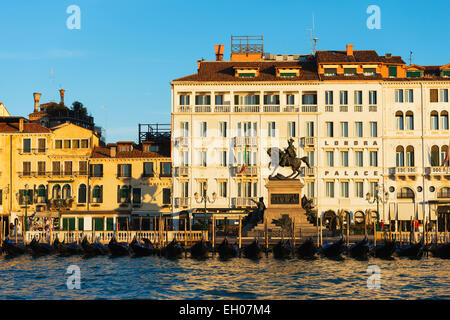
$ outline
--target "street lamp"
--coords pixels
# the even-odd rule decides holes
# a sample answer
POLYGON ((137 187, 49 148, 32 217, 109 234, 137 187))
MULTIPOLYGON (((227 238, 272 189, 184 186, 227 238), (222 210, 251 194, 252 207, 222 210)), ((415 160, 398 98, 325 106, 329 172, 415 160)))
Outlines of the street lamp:
POLYGON ((25 198, 24 196, 25 200, 25 232, 29 231, 28 230, 28 226, 27 211, 28 203, 29 199, 28 192, 28 184, 25 184, 25 198))
POLYGON ((206 208, 207 202, 212 203, 210 204, 214 203, 217 197, 216 193, 214 191, 212 194, 212 198, 210 198, 207 194, 207 184, 205 183, 203 187, 203 191, 201 196, 201 198, 197 192, 194 195, 194 197, 197 203, 204 203, 204 209, 205 221, 204 230, 207 230, 208 228, 207 212, 206 208))
MULTIPOLYGON (((367 193, 366 195, 366 199, 369 203, 370 204, 377 203, 377 214, 379 217, 379 205, 380 203, 384 204, 388 202, 389 196, 388 192, 383 193, 385 194, 379 195, 379 190, 380 188, 378 184, 377 184, 375 188, 375 195, 370 194, 372 193, 367 193)), ((367 220, 365 218, 365 225, 367 220)))

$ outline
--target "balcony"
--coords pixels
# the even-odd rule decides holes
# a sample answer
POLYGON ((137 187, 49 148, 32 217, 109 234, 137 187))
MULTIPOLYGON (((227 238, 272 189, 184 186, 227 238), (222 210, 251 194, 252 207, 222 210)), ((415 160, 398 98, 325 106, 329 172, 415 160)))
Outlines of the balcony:
POLYGON ((73 174, 75 176, 88 176, 88 171, 86 170, 82 170, 80 171, 74 171, 73 174))
POLYGON ((179 197, 175 198, 175 206, 178 207, 189 207, 190 202, 190 198, 188 197, 179 197))
POLYGON ((292 105, 288 105, 282 110, 285 112, 293 112, 298 113, 299 111, 299 107, 297 106, 292 105))
POLYGON ((314 167, 309 168, 305 167, 303 167, 302 166, 301 171, 302 176, 313 177, 316 175, 316 171, 314 167))
POLYGON ((256 205, 252 200, 256 201, 257 203, 258 199, 257 197, 235 197, 237 198, 232 198, 232 200, 233 206, 238 207, 256 207, 256 205))
POLYGON ((258 113, 260 109, 260 106, 258 105, 239 105, 235 106, 235 112, 250 113, 258 113))
POLYGON ((325 106, 325 112, 333 112, 333 106, 331 105, 327 105, 329 106, 325 106))
POLYGON ((230 106, 218 105, 216 105, 214 109, 214 112, 218 113, 222 112, 226 112, 226 113, 230 112, 231 109, 230 106))
POLYGON ((305 113, 313 113, 317 112, 318 108, 317 105, 302 105, 302 112, 305 113))
POLYGON ((389 168, 389 174, 392 175, 397 175, 401 176, 401 175, 405 176, 406 175, 410 175, 415 176, 413 175, 421 174, 421 171, 419 167, 392 167, 394 168, 389 168))
POLYGON ((23 171, 21 172, 17 172, 18 176, 21 178, 25 178, 29 177, 30 178, 35 177, 37 176, 37 172, 33 171, 23 171))
POLYGON ((178 106, 177 111, 178 112, 183 113, 187 113, 191 112, 191 106, 189 105, 180 105, 182 106, 178 106))
POLYGON ((340 112, 348 112, 348 106, 347 105, 344 105, 340 106, 340 112))
POLYGON ((278 105, 264 105, 263 108, 263 112, 270 113, 279 113, 280 111, 280 106, 278 105))
POLYGON ((355 105, 354 108, 354 112, 362 112, 363 110, 363 106, 359 105, 355 105))
POLYGON ((180 146, 187 147, 189 144, 189 138, 187 137, 179 137, 175 138, 175 145, 180 146))
POLYGON ((425 168, 427 176, 428 175, 439 176, 446 175, 450 175, 450 167, 432 166, 433 167, 429 167, 425 168))
POLYGON ((305 147, 314 147, 316 143, 317 139, 316 137, 302 137, 301 140, 301 146, 305 147))
POLYGON ((195 108, 195 112, 198 113, 211 112, 211 106, 203 105, 196 105, 195 108))
POLYGON ((234 169, 235 175, 239 177, 244 176, 256 176, 258 172, 258 167, 254 166, 247 166, 242 172, 243 165, 242 165, 234 167, 234 169))
POLYGON ((257 137, 248 136, 244 137, 240 136, 242 137, 234 137, 234 146, 237 147, 253 146, 256 147, 258 142, 257 137))
POLYGON ((373 105, 369 106, 369 112, 377 112, 377 106, 376 105, 373 105))

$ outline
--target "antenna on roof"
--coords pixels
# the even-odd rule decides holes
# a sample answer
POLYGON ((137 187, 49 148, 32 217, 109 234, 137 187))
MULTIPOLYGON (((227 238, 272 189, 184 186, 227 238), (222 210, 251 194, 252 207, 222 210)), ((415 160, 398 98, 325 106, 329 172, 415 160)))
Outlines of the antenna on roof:
POLYGON ((309 30, 311 34, 312 46, 311 50, 311 54, 315 55, 316 51, 317 43, 318 38, 314 37, 315 26, 314 19, 314 12, 312 15, 312 29, 306 29, 304 30, 309 30))
POLYGON ((413 53, 414 52, 410 51, 410 65, 412 65, 412 57, 413 53))

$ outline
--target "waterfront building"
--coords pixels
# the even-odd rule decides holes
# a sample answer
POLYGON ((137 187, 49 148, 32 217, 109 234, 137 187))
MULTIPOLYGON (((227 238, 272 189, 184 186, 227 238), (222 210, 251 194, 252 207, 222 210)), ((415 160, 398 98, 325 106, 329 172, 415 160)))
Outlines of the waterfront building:
MULTIPOLYGON (((217 198, 213 204, 208 204, 209 212, 226 212, 230 210, 250 211, 258 198, 262 196, 267 204, 266 179, 275 172, 269 164, 273 159, 266 153, 269 147, 287 148, 289 139, 293 139, 298 157, 307 157, 312 168, 302 169, 303 194, 314 199, 315 208, 327 223, 333 215, 349 212, 353 223, 362 223, 366 217, 370 223, 378 215, 380 221, 397 227, 409 228, 411 219, 422 222, 424 217, 436 221, 437 213, 448 214, 450 196, 448 158, 445 162, 450 136, 448 122, 450 78, 450 65, 434 66, 407 66, 400 56, 379 55, 373 50, 355 50, 349 44, 344 51, 318 51, 313 55, 277 55, 264 53, 262 37, 232 37, 230 61, 223 61, 223 45, 215 45, 216 61, 198 61, 196 73, 171 81, 173 161, 174 171, 173 184, 174 216, 184 212, 203 212, 205 205, 194 200, 194 196, 203 194, 206 185, 209 194, 215 191, 217 198), (367 194, 385 199, 383 203, 370 203, 367 199, 367 194)), ((277 171, 287 176, 291 172, 289 168, 282 168, 277 171)))
POLYGON ((98 131, 67 122, 50 127, 44 126, 38 121, 9 116, 0 118, 0 209, 4 222, 15 224, 18 230, 22 230, 24 217, 34 217, 38 222, 29 225, 29 230, 42 228, 46 220, 51 221, 56 228, 60 227, 64 230, 106 230, 150 228, 150 217, 162 214, 170 214, 171 165, 170 148, 157 141, 146 140, 137 145, 132 142, 121 142, 105 145, 101 143, 98 131))

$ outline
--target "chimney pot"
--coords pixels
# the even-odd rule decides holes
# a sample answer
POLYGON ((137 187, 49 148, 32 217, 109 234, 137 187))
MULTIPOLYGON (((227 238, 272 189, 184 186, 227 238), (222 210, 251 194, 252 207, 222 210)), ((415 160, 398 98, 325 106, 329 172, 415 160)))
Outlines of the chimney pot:
POLYGON ((60 104, 64 104, 64 95, 65 91, 64 89, 60 89, 59 91, 60 93, 60 97, 61 99, 60 104))
POLYGON ((33 93, 34 99, 34 112, 37 112, 38 111, 39 103, 41 97, 41 93, 33 93))
POLYGON ((347 56, 353 56, 353 44, 347 44, 346 48, 347 50, 346 49, 347 53, 347 56))
POLYGON ((390 53, 386 53, 385 56, 387 58, 389 58, 393 55, 390 53))
POLYGON ((115 146, 111 146, 110 151, 110 156, 112 157, 116 157, 117 147, 115 146))
POLYGON ((22 118, 20 119, 19 120, 19 132, 23 132, 24 130, 24 119, 22 118))

